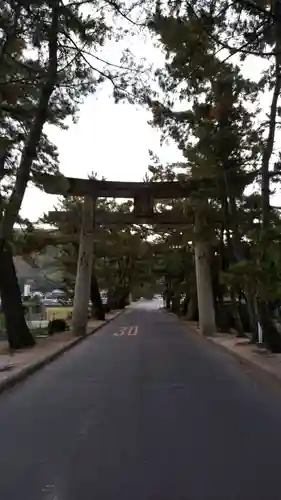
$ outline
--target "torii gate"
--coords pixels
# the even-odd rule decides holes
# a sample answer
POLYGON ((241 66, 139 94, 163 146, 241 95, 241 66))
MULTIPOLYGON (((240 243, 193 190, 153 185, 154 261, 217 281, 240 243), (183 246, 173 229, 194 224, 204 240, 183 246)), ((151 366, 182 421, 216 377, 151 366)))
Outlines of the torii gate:
MULTIPOLYGON (((44 174, 36 174, 36 180, 43 186, 46 193, 67 196, 80 196, 84 198, 77 270, 72 321, 72 330, 75 335, 85 335, 88 318, 88 308, 90 293, 91 276, 94 245, 94 231, 95 225, 102 224, 108 225, 123 224, 161 224, 174 227, 174 225, 184 225, 185 221, 184 214, 174 210, 159 214, 154 212, 154 201, 158 199, 172 199, 187 198, 198 189, 198 181, 191 180, 183 183, 177 182, 121 182, 74 178, 44 174), (134 211, 126 214, 107 213, 96 211, 96 201, 98 197, 119 198, 134 198, 134 211)), ((210 335, 216 331, 211 275, 208 257, 208 245, 198 236, 194 241, 199 320, 200 328, 203 334, 210 335)), ((195 234, 200 232, 200 216, 195 213, 195 234)), ((68 216, 68 212, 60 212, 59 218, 64 218, 68 216)), ((203 180, 199 183, 207 185, 203 180)))

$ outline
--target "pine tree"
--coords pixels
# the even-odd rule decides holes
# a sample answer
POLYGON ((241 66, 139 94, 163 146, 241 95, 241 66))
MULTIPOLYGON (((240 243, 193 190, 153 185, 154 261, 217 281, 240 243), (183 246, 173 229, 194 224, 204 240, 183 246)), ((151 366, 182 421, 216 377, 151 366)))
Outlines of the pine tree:
MULTIPOLYGON (((205 234, 205 239, 215 243, 216 235, 221 234, 224 249, 224 232, 228 233, 228 244, 232 249, 232 258, 236 261, 243 258, 240 232, 237 206, 241 202, 245 188, 257 177, 257 164, 261 154, 261 138, 254 127, 253 114, 245 108, 245 100, 252 104, 258 96, 258 86, 243 77, 238 68, 220 60, 216 54, 217 44, 211 35, 215 28, 212 22, 212 13, 209 5, 209 12, 205 11, 201 13, 201 17, 196 16, 192 9, 188 9, 181 15, 162 15, 158 12, 150 26, 157 34, 167 55, 165 69, 157 72, 160 87, 165 96, 164 103, 154 98, 148 99, 153 115, 153 124, 161 129, 165 135, 173 138, 181 150, 186 161, 186 175, 196 179, 209 179, 209 188, 194 194, 193 198, 203 218, 207 218, 202 230, 205 234)), ((233 296, 233 314, 238 317, 235 305, 236 301, 233 296)))
POLYGON ((14 349, 34 345, 34 341, 25 323, 19 287, 16 278, 12 255, 13 228, 18 219, 23 198, 29 181, 37 182, 35 173, 45 171, 54 173, 58 171, 57 154, 55 148, 48 139, 43 129, 46 123, 65 128, 65 119, 69 117, 75 118, 80 104, 85 96, 96 91, 98 85, 109 79, 112 84, 114 93, 119 95, 126 91, 126 85, 129 78, 124 72, 122 67, 111 66, 98 57, 98 51, 110 37, 116 36, 118 40, 122 34, 119 26, 114 24, 115 17, 127 14, 118 4, 93 2, 85 9, 80 1, 65 4, 61 0, 19 1, 7 0, 1 3, 0 22, 1 33, 0 70, 1 131, 0 140, 0 179, 1 183, 0 216, 0 290, 10 346, 14 349))

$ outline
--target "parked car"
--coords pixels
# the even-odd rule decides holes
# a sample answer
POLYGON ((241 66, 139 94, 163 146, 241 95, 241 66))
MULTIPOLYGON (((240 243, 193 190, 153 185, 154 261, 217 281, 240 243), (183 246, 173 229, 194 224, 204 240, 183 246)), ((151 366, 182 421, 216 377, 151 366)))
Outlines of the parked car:
POLYGON ((42 300, 43 304, 46 306, 58 306, 60 305, 58 299, 54 298, 46 298, 42 300))

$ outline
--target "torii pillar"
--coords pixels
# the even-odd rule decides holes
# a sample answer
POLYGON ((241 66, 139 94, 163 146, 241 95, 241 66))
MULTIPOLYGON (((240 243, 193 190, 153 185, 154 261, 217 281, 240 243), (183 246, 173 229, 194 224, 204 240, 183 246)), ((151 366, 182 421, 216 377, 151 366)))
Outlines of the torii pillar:
POLYGON ((71 328, 74 336, 81 336, 85 335, 88 321, 88 314, 90 293, 92 270, 94 246, 95 204, 96 206, 96 201, 93 197, 85 196, 84 199, 82 215, 82 223, 80 237, 79 253, 77 267, 72 320, 72 324, 71 328))
POLYGON ((209 247, 208 243, 202 236, 202 231, 203 227, 202 220, 202 214, 199 208, 200 204, 197 204, 197 210, 195 210, 194 231, 195 235, 194 245, 195 261, 196 281, 197 287, 198 313, 199 317, 199 326, 202 334, 206 336, 213 336, 216 332, 216 324, 214 303, 209 256, 209 247))

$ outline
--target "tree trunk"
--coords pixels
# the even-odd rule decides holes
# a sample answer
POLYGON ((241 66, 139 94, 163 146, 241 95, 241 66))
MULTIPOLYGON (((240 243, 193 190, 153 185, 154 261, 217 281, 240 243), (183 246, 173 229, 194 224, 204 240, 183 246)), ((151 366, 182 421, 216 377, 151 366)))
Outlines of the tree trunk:
POLYGON ((98 283, 94 272, 92 272, 91 282, 90 293, 90 297, 92 305, 92 317, 98 320, 104 321, 105 319, 105 313, 102 302, 99 289, 98 283))
MULTIPOLYGON (((281 89, 281 57, 280 28, 280 20, 275 21, 279 26, 276 26, 276 44, 275 67, 275 81, 270 109, 268 137, 267 138, 263 154, 262 163, 262 194, 262 219, 263 227, 267 227, 270 221, 270 174, 269 170, 270 160, 273 152, 276 126, 276 120, 278 101, 281 89)), ((276 2, 277 7, 278 2, 276 2)))
POLYGON ((190 300, 190 294, 186 292, 185 295, 184 299, 181 305, 181 314, 184 316, 186 316, 188 308, 188 307, 190 300))
POLYGON ((180 295, 176 293, 175 292, 172 298, 171 311, 176 314, 179 314, 180 312, 180 295))
POLYGON ((11 246, 2 239, 0 242, 0 290, 2 301, 2 306, 5 317, 6 328, 9 345, 12 350, 28 347, 31 347, 35 345, 35 341, 28 328, 25 319, 24 310, 21 299, 21 294, 16 274, 11 246))
POLYGON ((34 345, 35 341, 29 332, 24 318, 20 292, 17 277, 13 263, 12 251, 8 242, 12 242, 13 228, 18 216, 29 179, 31 170, 32 164, 37 154, 37 149, 42 135, 43 127, 47 119, 49 102, 55 86, 57 74, 57 54, 59 7, 59 2, 56 0, 53 5, 52 10, 52 20, 50 28, 49 43, 49 63, 46 75, 45 83, 43 84, 38 105, 33 122, 31 126, 16 174, 16 180, 10 197, 5 209, 1 223, 0 232, 2 252, 3 256, 7 259, 7 269, 5 268, 4 259, 0 259, 0 274, 5 281, 7 273, 9 282, 2 281, 0 285, 4 313, 7 327, 9 330, 9 342, 13 349, 17 349, 29 346, 34 345))
POLYGON ((245 295, 248 309, 250 325, 251 327, 251 343, 254 344, 258 341, 258 318, 255 306, 255 297, 254 299, 250 293, 247 297, 246 293, 245 295))
POLYGON ((265 301, 261 301, 258 303, 259 319, 263 333, 263 340, 265 344, 272 352, 277 353, 281 353, 281 337, 276 327, 273 322, 268 309, 268 306, 265 301))
POLYGON ((187 309, 186 318, 187 320, 192 321, 198 321, 198 308, 197 293, 196 289, 194 290, 192 290, 190 294, 190 298, 187 309))
POLYGON ((172 294, 171 285, 171 280, 169 276, 167 275, 165 275, 165 287, 164 291, 163 298, 165 302, 165 307, 168 311, 170 309, 171 305, 172 294))
POLYGON ((36 159, 37 151, 41 138, 44 125, 47 119, 50 99, 56 85, 57 73, 57 58, 58 40, 59 18, 59 0, 54 1, 52 11, 52 19, 49 36, 49 62, 45 82, 42 87, 37 110, 27 138, 25 146, 23 150, 19 166, 17 170, 15 184, 5 210, 4 219, 3 217, 2 237, 6 237, 8 241, 11 238, 14 225, 16 223, 28 182, 30 178, 30 174, 33 161, 36 159))
POLYGON ((116 287, 115 291, 116 295, 117 307, 119 309, 124 309, 126 306, 126 299, 128 295, 128 290, 126 286, 120 284, 116 287))
MULTIPOLYGON (((281 8, 279 0, 275 0, 273 7, 273 12, 276 17, 275 28, 275 35, 276 39, 275 50, 275 81, 270 109, 269 124, 269 130, 262 161, 262 187, 261 191, 262 197, 262 224, 264 231, 270 227, 270 172, 269 170, 271 157, 273 152, 276 128, 276 118, 278 107, 278 101, 281 89, 281 47, 280 30, 281 8)), ((264 341, 273 352, 281 352, 281 337, 272 320, 268 305, 265 300, 259 300, 259 315, 264 337, 264 341)), ((265 251, 261 258, 261 262, 266 258, 265 251)))
MULTIPOLYGON (((221 150, 220 152, 222 160, 223 175, 223 179, 225 191, 225 197, 223 203, 224 207, 225 227, 227 231, 228 246, 231 250, 235 261, 238 262, 244 258, 241 243, 239 224, 237 217, 236 197, 231 188, 231 182, 229 166, 229 157, 231 150, 224 149, 227 143, 229 119, 231 114, 232 102, 231 96, 233 92, 232 85, 230 82, 225 85, 222 81, 222 86, 217 88, 217 94, 216 94, 218 105, 224 99, 225 107, 220 106, 221 112, 219 123, 221 135, 221 150), (229 230, 232 229, 233 237, 230 239, 229 230), (230 107, 226 104, 230 102, 230 107)), ((252 330, 255 331, 257 327, 257 320, 251 306, 252 299, 248 289, 246 289, 245 294, 252 330)))
POLYGON ((231 309, 234 321, 235 328, 237 332, 237 336, 240 337, 245 337, 244 329, 240 315, 239 309, 237 303, 237 298, 235 293, 231 288, 230 292, 231 302, 231 309))
MULTIPOLYGON (((237 222, 234 222, 231 227, 233 232, 233 236, 234 237, 230 238, 229 231, 227 231, 228 244, 232 249, 234 258, 236 262, 245 259, 245 257, 241 243, 239 227, 237 222)), ((253 305, 253 301, 252 294, 249 288, 249 285, 245 284, 245 291, 244 289, 247 306, 251 328, 252 335, 252 339, 257 336, 257 324, 258 318, 256 317, 255 310, 253 305)), ((229 215, 231 221, 237 221, 236 201, 234 196, 229 196, 229 215)))
POLYGON ((88 312, 90 295, 92 271, 94 247, 93 233, 94 231, 94 210, 95 200, 88 196, 84 196, 82 224, 81 229, 79 251, 75 288, 73 309, 72 322, 72 331, 75 336, 81 336, 86 334, 86 330, 88 319, 88 312))

